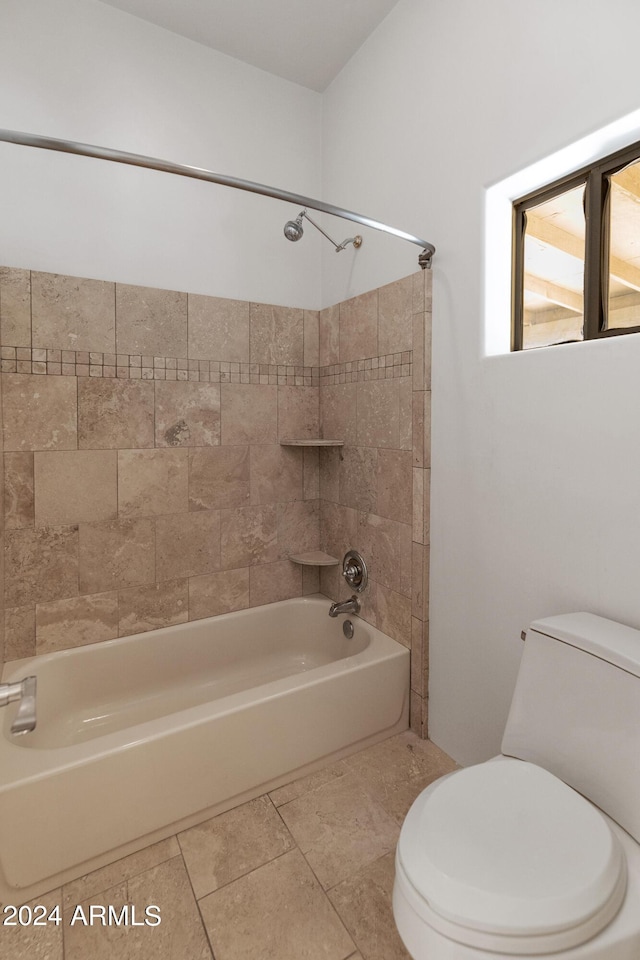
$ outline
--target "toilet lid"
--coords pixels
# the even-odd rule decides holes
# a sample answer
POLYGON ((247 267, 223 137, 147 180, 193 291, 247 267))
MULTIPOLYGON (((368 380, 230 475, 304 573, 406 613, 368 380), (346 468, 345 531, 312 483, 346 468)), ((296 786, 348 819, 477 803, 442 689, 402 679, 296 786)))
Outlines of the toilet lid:
POLYGON ((397 851, 398 863, 413 888, 436 914, 469 930, 516 936, 542 936, 584 926, 619 894, 626 875, 624 855, 618 840, 596 808, 556 777, 536 765, 517 760, 506 759, 466 768, 436 782, 416 799, 403 825, 397 851))

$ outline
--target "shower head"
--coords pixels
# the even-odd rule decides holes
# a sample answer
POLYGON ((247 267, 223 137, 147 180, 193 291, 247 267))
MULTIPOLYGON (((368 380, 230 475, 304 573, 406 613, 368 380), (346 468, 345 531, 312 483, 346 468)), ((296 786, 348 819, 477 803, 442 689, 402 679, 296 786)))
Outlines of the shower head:
POLYGON ((284 227, 284 234, 287 239, 293 242, 298 241, 303 235, 304 231, 302 225, 302 220, 305 213, 303 210, 298 216, 295 221, 291 220, 286 223, 284 227))
POLYGON ((307 219, 316 229, 332 243, 336 252, 340 252, 345 249, 348 244, 352 244, 356 249, 360 247, 362 243, 362 238, 359 234, 352 238, 349 238, 338 244, 309 216, 305 208, 300 213, 296 219, 287 222, 284 227, 284 234, 287 239, 293 242, 297 241, 302 237, 304 232, 302 224, 303 218, 307 219))

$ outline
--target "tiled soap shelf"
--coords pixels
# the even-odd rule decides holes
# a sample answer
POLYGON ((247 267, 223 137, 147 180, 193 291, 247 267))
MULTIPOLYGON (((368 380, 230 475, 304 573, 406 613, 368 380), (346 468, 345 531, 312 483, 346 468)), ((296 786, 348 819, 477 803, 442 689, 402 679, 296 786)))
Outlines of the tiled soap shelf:
POLYGON ((312 446, 314 447, 329 446, 337 447, 345 445, 343 440, 327 439, 280 439, 280 445, 289 446, 312 446))
POLYGON ((339 560, 321 551, 311 551, 302 554, 290 556, 289 560, 300 565, 319 566, 329 566, 339 564, 339 560))

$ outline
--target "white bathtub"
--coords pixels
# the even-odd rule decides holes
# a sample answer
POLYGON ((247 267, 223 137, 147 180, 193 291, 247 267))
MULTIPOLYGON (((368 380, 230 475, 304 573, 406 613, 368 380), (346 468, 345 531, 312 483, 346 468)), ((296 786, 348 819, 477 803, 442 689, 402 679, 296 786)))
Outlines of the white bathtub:
POLYGON ((18 706, 5 707, 0 745, 0 901, 22 902, 277 786, 326 762, 408 727, 409 651, 360 619, 354 617, 355 635, 350 641, 342 633, 344 617, 328 618, 329 600, 318 596, 296 599, 130 637, 14 662, 4 670, 3 681, 38 675, 36 731, 14 738, 9 729, 18 706))

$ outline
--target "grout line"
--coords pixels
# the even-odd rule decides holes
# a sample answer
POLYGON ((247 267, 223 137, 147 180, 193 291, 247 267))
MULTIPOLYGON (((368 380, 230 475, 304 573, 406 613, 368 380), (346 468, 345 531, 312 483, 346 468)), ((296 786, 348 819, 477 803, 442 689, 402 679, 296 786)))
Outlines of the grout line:
MULTIPOLYGON (((234 883, 260 870, 264 867, 275 862, 285 857, 289 854, 297 850, 304 856, 293 838, 293 846, 258 865, 241 873, 205 894, 195 901, 199 904, 203 900, 218 893, 220 891, 229 887, 234 883)), ((229 809, 236 810, 245 804, 241 804, 237 806, 229 809)), ((225 813, 217 815, 222 817, 225 813)))
POLYGON ((191 357, 190 356, 189 329, 189 295, 190 294, 186 293, 186 303, 185 307, 186 321, 186 350, 187 358, 191 357))
MULTIPOLYGON (((280 807, 276 807, 271 800, 275 810, 284 826, 292 837, 296 848, 300 853, 305 863, 317 882, 320 889, 331 909, 353 941, 356 947, 356 953, 360 949, 354 936, 352 936, 351 932, 335 906, 328 895, 329 888, 325 889, 323 885, 303 851, 289 830, 280 812, 281 808, 288 805, 284 804, 280 807)), ((311 791, 306 791, 306 793, 312 793, 326 784, 323 784, 311 791)), ((293 798, 292 802, 297 798, 293 798)), ((349 956, 353 956, 352 952, 349 956)), ((304 794, 299 795, 304 797, 304 794)), ((341 780, 343 778, 336 778, 341 780)), ((332 781, 328 781, 330 784, 332 781)))
POLYGON ((179 852, 187 878, 193 899, 202 928, 211 953, 212 960, 215 960, 215 954, 207 926, 200 908, 200 903, 196 895, 187 865, 179 838, 179 834, 174 834, 178 845, 179 852))
MULTIPOLYGON (((143 868, 121 880, 117 881, 109 886, 94 892, 80 900, 81 903, 91 898, 100 896, 105 893, 115 885, 128 884, 130 880, 135 879, 152 870, 176 858, 182 854, 172 854, 161 859, 151 865, 143 868)), ((107 870, 116 865, 149 849, 157 844, 151 844, 146 847, 144 847, 134 853, 110 862, 99 868, 73 880, 68 881, 53 889, 61 889, 62 899, 64 899, 64 888, 86 877, 91 877, 94 873, 98 873, 103 870, 107 870)), ((176 835, 172 835, 161 841, 157 841, 158 844, 170 841, 176 835)), ((46 896, 45 893, 40 896, 46 896)))

